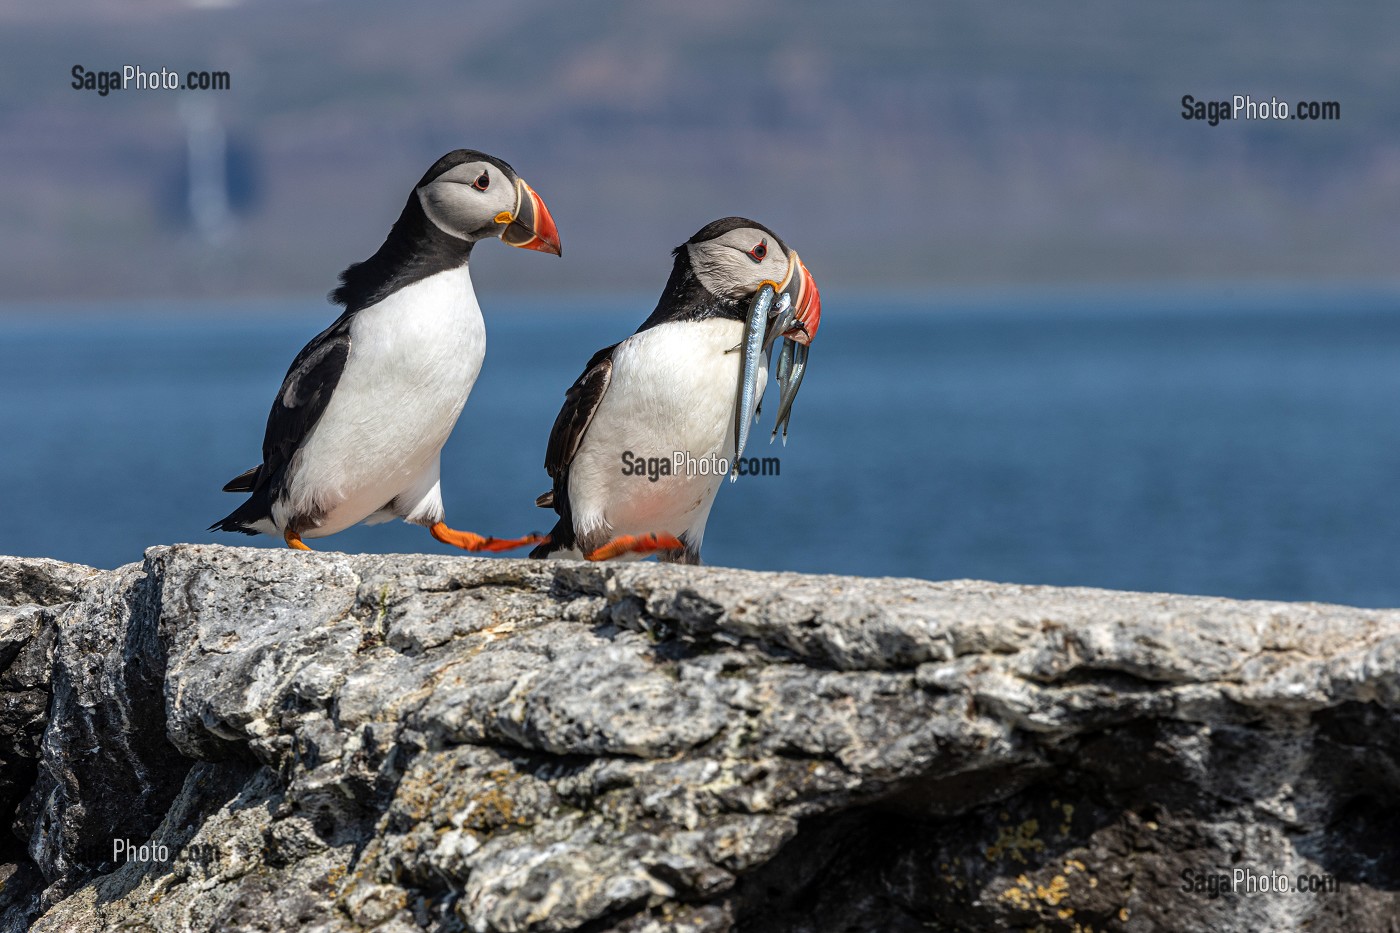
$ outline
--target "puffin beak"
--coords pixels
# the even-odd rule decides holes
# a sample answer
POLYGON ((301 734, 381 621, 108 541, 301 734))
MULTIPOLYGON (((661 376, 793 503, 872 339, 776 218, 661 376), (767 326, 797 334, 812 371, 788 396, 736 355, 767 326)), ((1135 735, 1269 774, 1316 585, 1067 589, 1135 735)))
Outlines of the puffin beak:
POLYGON ((557 229, 551 215, 541 199, 531 187, 522 180, 516 179, 517 202, 514 212, 503 212, 496 217, 497 222, 505 225, 500 235, 501 240, 511 246, 562 255, 560 240, 557 229))
POLYGON ((781 335, 804 345, 810 345, 819 327, 821 312, 821 305, 819 291, 812 276, 796 252, 791 252, 787 274, 777 290, 779 296, 785 295, 789 298, 794 315, 799 323, 781 335))

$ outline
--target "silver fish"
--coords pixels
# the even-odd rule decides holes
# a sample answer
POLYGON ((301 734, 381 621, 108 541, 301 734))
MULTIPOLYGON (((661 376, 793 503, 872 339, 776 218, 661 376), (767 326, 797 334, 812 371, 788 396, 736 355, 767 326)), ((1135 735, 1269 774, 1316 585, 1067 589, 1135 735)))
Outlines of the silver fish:
POLYGON ((782 294, 778 298, 770 312, 771 321, 764 346, 765 351, 770 351, 777 338, 793 328, 798 323, 798 319, 792 308, 792 300, 790 295, 782 294))
MULTIPOLYGON (((780 399, 782 390, 788 381, 792 363, 795 342, 784 338, 782 348, 779 354, 776 372, 776 376, 779 387, 780 399)), ((778 429, 775 423, 774 434, 778 429)), ((770 444, 774 438, 770 436, 770 444)))
POLYGON ((782 348, 780 352, 776 372, 776 378, 781 392, 788 380, 791 369, 796 342, 789 339, 784 339, 782 348))
POLYGON ((804 376, 809 350, 808 345, 785 338, 783 349, 780 354, 778 379, 780 392, 778 412, 770 442, 777 436, 781 427, 784 447, 786 443, 788 423, 790 419, 792 407, 804 376))
POLYGON ((755 295, 746 324, 738 399, 735 414, 735 452, 730 474, 730 482, 736 481, 738 474, 738 462, 746 445, 751 427, 749 413, 755 406, 755 400, 760 391, 758 384, 758 369, 763 350, 769 315, 776 293, 771 285, 764 284, 755 295))
MULTIPOLYGON (((790 294, 780 294, 769 313, 770 319, 763 349, 769 370, 772 370, 772 355, 773 345, 780 335, 800 323, 796 315, 791 309, 792 299, 790 294)), ((759 423, 763 400, 767 389, 759 392, 758 403, 755 408, 754 423, 759 423)))

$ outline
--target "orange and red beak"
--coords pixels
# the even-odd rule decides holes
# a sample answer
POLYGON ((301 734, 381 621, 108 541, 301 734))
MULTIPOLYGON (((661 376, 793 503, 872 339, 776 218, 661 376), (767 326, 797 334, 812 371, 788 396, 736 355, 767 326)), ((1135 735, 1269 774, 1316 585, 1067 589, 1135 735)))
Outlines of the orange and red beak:
POLYGON ((791 252, 787 275, 777 290, 779 295, 788 295, 793 313, 802 326, 792 328, 782 335, 804 345, 810 345, 819 327, 821 314, 821 303, 818 289, 810 273, 796 252, 791 252))
POLYGON ((497 221, 506 225, 500 236, 502 241, 511 246, 562 255, 561 246, 557 228, 550 213, 543 202, 533 189, 521 179, 516 180, 517 202, 513 213, 504 212, 497 217, 497 221))

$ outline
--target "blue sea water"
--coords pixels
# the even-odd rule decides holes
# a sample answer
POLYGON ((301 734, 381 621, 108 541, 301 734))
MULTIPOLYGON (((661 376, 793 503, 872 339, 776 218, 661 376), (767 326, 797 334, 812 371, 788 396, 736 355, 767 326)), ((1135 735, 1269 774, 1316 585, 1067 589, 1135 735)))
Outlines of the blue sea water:
MULTIPOLYGON (((705 539, 707 563, 751 568, 1057 584, 1400 606, 1400 296, 1394 290, 1037 292, 887 297, 824 295, 824 318, 785 448, 766 444, 776 400, 772 388, 752 452, 781 455, 781 476, 747 478, 721 489, 705 539)), ((240 500, 219 490, 224 481, 256 462, 267 408, 293 354, 334 316, 333 308, 312 301, 189 311, 15 309, 0 315, 0 553, 48 556, 109 567, 136 560, 148 544, 187 541, 273 546, 276 541, 204 532, 240 500)), ((454 526, 500 536, 549 527, 553 515, 532 505, 549 484, 541 466, 547 434, 564 392, 593 350, 628 335, 651 308, 642 299, 487 301, 489 349, 482 375, 444 455, 444 499, 454 526)), ((417 528, 396 524, 356 528, 315 546, 350 551, 455 553, 417 528)))

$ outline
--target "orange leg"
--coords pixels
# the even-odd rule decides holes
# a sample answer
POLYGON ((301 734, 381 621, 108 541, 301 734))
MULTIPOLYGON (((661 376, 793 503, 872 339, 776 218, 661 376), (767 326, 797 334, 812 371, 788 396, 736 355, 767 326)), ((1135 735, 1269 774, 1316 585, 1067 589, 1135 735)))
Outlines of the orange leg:
POLYGON ((626 535, 615 538, 586 555, 586 559, 592 561, 606 560, 629 553, 649 554, 658 551, 683 550, 685 545, 672 535, 665 533, 651 533, 642 535, 626 535))
POLYGON ((500 539, 492 537, 484 537, 470 532, 458 531, 450 528, 441 521, 429 527, 430 534, 437 540, 470 552, 500 552, 541 543, 548 537, 535 534, 516 539, 500 539))
POLYGON ((313 550, 303 542, 299 533, 289 529, 284 532, 284 540, 289 548, 298 550, 309 551, 313 550))

